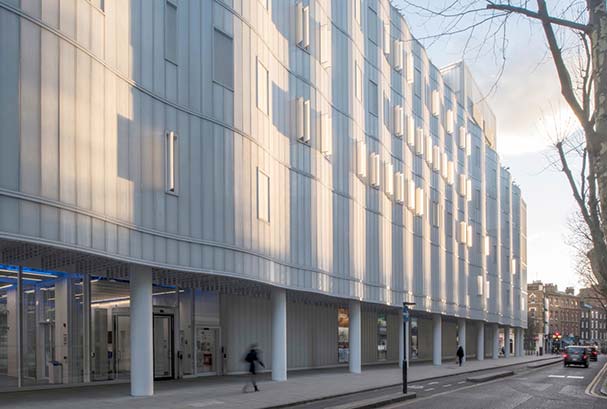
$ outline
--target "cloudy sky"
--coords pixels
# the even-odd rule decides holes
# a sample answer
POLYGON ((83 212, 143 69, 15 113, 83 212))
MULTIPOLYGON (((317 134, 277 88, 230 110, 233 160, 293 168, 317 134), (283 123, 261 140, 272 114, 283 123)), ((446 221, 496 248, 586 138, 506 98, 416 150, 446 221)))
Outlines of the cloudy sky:
MULTIPOLYGON (((580 287, 579 278, 575 275, 573 251, 565 242, 569 236, 567 221, 576 208, 564 175, 551 165, 554 159, 554 150, 550 146, 555 127, 561 132, 573 132, 575 124, 560 95, 560 89, 553 63, 548 54, 541 26, 522 18, 510 18, 507 24, 506 64, 504 72, 497 84, 496 80, 501 64, 501 36, 495 46, 492 40, 481 45, 486 37, 480 28, 473 37, 468 50, 462 55, 468 35, 457 35, 423 40, 434 64, 440 67, 464 58, 482 89, 488 93, 496 83, 497 88, 487 97, 497 118, 497 146, 504 166, 509 166, 516 182, 520 185, 528 207, 528 281, 539 279, 545 282, 556 282, 562 290, 567 286, 580 287)), ((419 38, 430 37, 442 31, 449 22, 437 17, 430 17, 401 0, 394 0, 394 4, 402 8, 415 37, 419 38)), ((416 4, 435 8, 442 0, 411 1, 416 4)), ((485 1, 478 0, 479 7, 484 7, 485 1)), ((464 27, 469 20, 465 20, 457 27, 464 27)))

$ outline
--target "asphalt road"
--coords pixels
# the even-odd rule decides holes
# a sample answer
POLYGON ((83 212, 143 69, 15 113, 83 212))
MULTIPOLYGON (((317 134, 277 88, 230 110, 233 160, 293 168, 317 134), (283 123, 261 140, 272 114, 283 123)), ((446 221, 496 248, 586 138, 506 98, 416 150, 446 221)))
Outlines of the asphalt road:
MULTIPOLYGON (((456 375, 439 379, 410 383, 408 390, 417 394, 416 399, 384 407, 388 409, 416 409, 420 408, 445 409, 508 409, 521 408, 538 409, 542 408, 607 409, 607 400, 587 395, 584 391, 607 362, 607 357, 601 356, 598 362, 590 362, 590 368, 576 367, 565 368, 559 363, 536 369, 530 369, 524 364, 498 370, 488 370, 473 374, 490 373, 505 370, 513 370, 516 375, 484 383, 471 383, 465 379, 472 374, 456 375)), ((293 407, 299 409, 327 409, 348 403, 400 392, 401 387, 378 390, 300 405, 293 407)))
POLYGON ((517 368, 513 376, 481 384, 477 384, 453 382, 449 379, 441 380, 437 383, 428 382, 417 385, 418 399, 385 407, 390 409, 403 408, 412 409, 421 408, 444 409, 535 409, 548 408, 603 409, 607 408, 607 400, 585 394, 585 390, 607 361, 607 357, 601 356, 598 362, 591 362, 588 369, 581 367, 570 367, 566 368, 561 364, 551 365, 533 370, 525 368, 517 368))

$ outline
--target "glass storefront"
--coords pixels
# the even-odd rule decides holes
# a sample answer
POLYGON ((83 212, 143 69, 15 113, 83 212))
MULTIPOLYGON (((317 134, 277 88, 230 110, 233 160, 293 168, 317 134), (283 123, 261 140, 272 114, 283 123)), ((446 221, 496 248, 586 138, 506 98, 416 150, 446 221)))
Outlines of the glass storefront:
POLYGON ((414 317, 410 317, 410 359, 415 360, 419 358, 418 332, 418 319, 414 317))
POLYGON ((379 313, 377 321, 377 358, 379 361, 383 361, 387 359, 387 318, 385 313, 379 313))
MULTIPOLYGON (((0 265, 0 390, 36 385, 67 384, 128 379, 130 375, 131 358, 130 309, 130 289, 128 280, 65 272, 49 271, 0 265)), ((153 284, 153 326, 154 374, 156 379, 220 372, 220 340, 218 294, 189 289, 179 290, 173 286, 153 284)))
POLYGON ((349 319, 348 310, 345 308, 339 308, 338 311, 338 363, 345 363, 349 362, 349 319))

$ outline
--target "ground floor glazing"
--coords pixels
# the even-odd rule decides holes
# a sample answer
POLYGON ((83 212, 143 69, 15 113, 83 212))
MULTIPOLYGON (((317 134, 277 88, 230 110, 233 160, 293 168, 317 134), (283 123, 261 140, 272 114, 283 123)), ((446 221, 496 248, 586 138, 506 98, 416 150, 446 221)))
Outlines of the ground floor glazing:
POLYGON ((149 297, 139 298, 139 306, 149 304, 149 314, 134 316, 133 295, 134 285, 129 271, 107 274, 80 272, 77 267, 61 270, 12 265, 0 265, 0 390, 52 384, 59 385, 129 380, 136 376, 130 369, 143 367, 136 360, 149 360, 150 380, 171 379, 193 376, 238 374, 248 370, 243 358, 252 343, 258 346, 267 369, 272 371, 274 379, 286 378, 286 370, 290 370, 348 365, 353 372, 360 371, 361 364, 401 362, 404 356, 403 331, 408 330, 408 361, 454 362, 458 346, 462 344, 468 358, 484 359, 522 353, 522 332, 491 324, 412 310, 410 321, 403 323, 400 309, 319 295, 281 289, 243 280, 208 277, 202 281, 194 279, 192 274, 160 273, 149 268, 140 268, 142 276, 150 278, 142 285, 149 288, 149 297), (141 328, 149 331, 151 341, 147 350, 141 341, 141 328))

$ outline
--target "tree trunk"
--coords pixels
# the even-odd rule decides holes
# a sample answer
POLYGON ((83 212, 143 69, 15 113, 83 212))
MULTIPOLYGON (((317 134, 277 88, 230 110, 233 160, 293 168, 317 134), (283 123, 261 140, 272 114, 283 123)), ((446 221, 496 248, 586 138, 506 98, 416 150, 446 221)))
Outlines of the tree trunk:
POLYGON ((602 290, 603 294, 607 294, 607 245, 604 240, 607 235, 607 224, 605 214, 607 210, 607 6, 605 0, 588 0, 590 30, 589 34, 591 46, 594 99, 594 128, 585 129, 589 160, 591 167, 590 177, 595 176, 597 184, 600 223, 602 232, 601 243, 597 243, 593 234, 594 247, 589 256, 593 271, 602 290))

